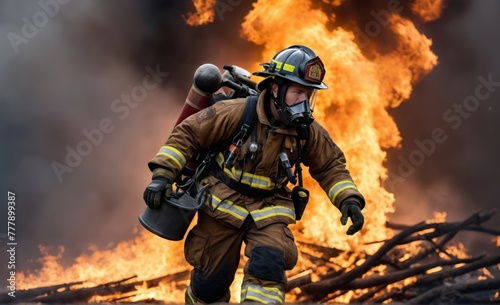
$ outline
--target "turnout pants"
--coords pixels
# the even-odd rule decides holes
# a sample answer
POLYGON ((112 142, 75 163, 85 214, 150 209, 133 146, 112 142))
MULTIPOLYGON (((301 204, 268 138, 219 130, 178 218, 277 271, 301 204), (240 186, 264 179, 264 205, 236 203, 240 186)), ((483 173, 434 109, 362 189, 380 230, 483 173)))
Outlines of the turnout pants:
POLYGON ((244 276, 241 291, 241 302, 256 302, 266 304, 283 304, 285 299, 286 283, 285 271, 293 268, 297 262, 298 254, 293 235, 285 223, 274 223, 258 230, 249 214, 242 227, 238 229, 225 224, 200 211, 198 215, 198 222, 188 234, 185 243, 185 258, 194 268, 191 273, 191 281, 186 293, 186 304, 224 302, 228 302, 230 298, 230 286, 234 279, 240 260, 240 253, 243 241, 246 245, 245 254, 248 259, 244 268, 244 276))

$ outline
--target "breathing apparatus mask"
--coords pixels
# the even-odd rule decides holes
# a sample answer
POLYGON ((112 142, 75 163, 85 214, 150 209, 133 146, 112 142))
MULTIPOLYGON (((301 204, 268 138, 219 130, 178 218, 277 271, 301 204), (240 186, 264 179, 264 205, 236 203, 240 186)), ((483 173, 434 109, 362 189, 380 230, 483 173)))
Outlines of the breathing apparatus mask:
POLYGON ((281 80, 277 80, 278 89, 276 98, 271 91, 271 99, 277 110, 281 122, 287 127, 295 127, 301 125, 309 125, 314 121, 313 112, 317 93, 317 89, 308 88, 307 99, 302 100, 292 105, 288 105, 286 102, 286 96, 288 89, 295 83, 288 82, 281 80))

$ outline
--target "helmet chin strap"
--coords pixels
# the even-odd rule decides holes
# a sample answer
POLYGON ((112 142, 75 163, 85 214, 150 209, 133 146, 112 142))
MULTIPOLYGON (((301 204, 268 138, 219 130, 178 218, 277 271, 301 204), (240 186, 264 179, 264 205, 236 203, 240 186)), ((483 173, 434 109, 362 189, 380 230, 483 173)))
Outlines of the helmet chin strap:
POLYGON ((278 87, 277 96, 275 96, 271 94, 273 102, 275 106, 278 113, 280 122, 284 124, 284 125, 288 127, 292 127, 293 126, 286 116, 287 107, 286 100, 286 92, 289 86, 286 82, 277 82, 278 87))

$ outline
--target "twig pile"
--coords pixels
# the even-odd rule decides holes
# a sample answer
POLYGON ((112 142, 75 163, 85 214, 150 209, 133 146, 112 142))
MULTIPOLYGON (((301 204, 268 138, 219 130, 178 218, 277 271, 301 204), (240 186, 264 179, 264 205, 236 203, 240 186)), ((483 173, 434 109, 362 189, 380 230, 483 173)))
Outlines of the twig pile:
MULTIPOLYGON (((500 256, 481 256, 469 258, 459 258, 448 252, 445 246, 461 231, 475 231, 500 237, 500 232, 482 227, 482 223, 490 219, 497 212, 494 210, 486 213, 478 212, 461 222, 451 223, 428 223, 422 222, 412 226, 397 225, 388 223, 389 228, 401 231, 396 236, 384 241, 378 251, 369 256, 361 253, 350 253, 299 241, 302 256, 313 268, 302 270, 290 278, 288 285, 288 293, 294 296, 299 303, 316 302, 323 303, 338 302, 339 298, 349 293, 351 303, 363 303, 402 302, 410 304, 429 304, 436 302, 455 303, 459 302, 476 303, 500 303, 500 278, 495 278, 486 268, 495 268, 500 262, 500 256), (346 253, 353 261, 364 260, 362 264, 349 268, 342 268, 332 263, 330 259, 346 253), (414 243, 418 245, 419 253, 409 258, 404 246, 414 243), (306 248, 313 248, 315 253, 322 253, 318 256, 307 253, 306 248), (323 275, 313 277, 320 268, 323 275)), ((0 303, 15 302, 56 303, 83 303, 93 301, 96 296, 107 297, 106 302, 118 302, 130 299, 138 287, 157 287, 160 283, 185 282, 189 279, 189 270, 180 272, 145 281, 138 281, 133 277, 88 288, 74 288, 80 286, 83 282, 77 282, 17 291, 16 298, 5 296, 0 297, 0 303)), ((158 301, 153 299, 145 299, 136 302, 153 302, 158 301)))
MULTIPOLYGON (((500 237, 500 232, 482 227, 482 223, 490 219, 497 212, 494 210, 486 213, 478 212, 461 222, 451 223, 428 223, 422 222, 412 226, 397 225, 388 223, 387 227, 402 231, 387 241, 373 255, 365 257, 364 263, 349 269, 333 268, 318 280, 313 282, 310 271, 289 280, 289 289, 297 298, 298 302, 334 302, 340 297, 348 293, 352 295, 350 303, 381 303, 385 301, 400 302, 412 304, 428 304, 438 301, 477 303, 493 302, 494 297, 500 304, 500 278, 494 278, 486 268, 500 264, 500 255, 491 257, 485 255, 469 258, 458 258, 447 252, 446 245, 461 231, 476 231, 500 237), (407 252, 400 248, 413 243, 417 243, 419 253, 407 259, 407 252), (386 271, 381 275, 375 268, 381 266, 386 271), (428 272, 432 269, 440 271, 428 272)), ((309 260, 325 260, 325 256, 312 258, 308 255, 309 260)))
MULTIPOLYGON (((137 287, 156 287, 162 282, 171 282, 184 281, 189 279, 190 271, 186 270, 180 272, 144 281, 132 281, 136 276, 131 277, 120 280, 99 285, 94 287, 84 288, 75 288, 75 286, 80 286, 84 282, 75 282, 38 288, 17 291, 15 298, 4 296, 0 297, 0 303, 27 303, 25 302, 42 303, 70 304, 72 303, 87 303, 97 296, 105 297, 109 296, 105 302, 118 302, 124 299, 128 299, 135 296, 133 292, 137 290, 137 287)), ((151 299, 137 300, 136 303, 147 303, 154 302, 157 300, 151 299)))

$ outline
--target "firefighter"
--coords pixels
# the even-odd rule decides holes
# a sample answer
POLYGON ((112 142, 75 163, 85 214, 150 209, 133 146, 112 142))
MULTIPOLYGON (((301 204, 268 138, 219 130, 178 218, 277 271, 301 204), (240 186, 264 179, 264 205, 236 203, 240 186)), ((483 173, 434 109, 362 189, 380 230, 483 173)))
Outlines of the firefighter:
MULTIPOLYGON (((312 116, 317 90, 328 88, 323 81, 325 70, 321 59, 307 46, 294 45, 277 53, 270 62, 264 65, 264 71, 254 73, 265 78, 258 84, 257 121, 248 138, 242 145, 231 167, 224 164, 229 153, 224 151, 217 154, 212 169, 203 182, 209 184, 210 198, 198 213, 197 223, 189 232, 185 241, 185 258, 193 267, 190 284, 186 291, 186 304, 224 302, 230 301, 230 288, 239 264, 241 246, 245 243, 244 254, 248 259, 244 267, 244 275, 241 291, 241 302, 254 302, 270 304, 284 304, 287 281, 285 271, 294 268, 298 258, 298 250, 294 242, 294 237, 288 226, 296 222, 296 215, 291 191, 286 186, 290 178, 278 156, 284 152, 292 165, 300 161, 309 168, 309 172, 327 194, 333 205, 341 211, 341 222, 344 226, 350 217, 352 224, 347 231, 350 236, 362 228, 364 221, 361 211, 365 205, 365 201, 346 168, 346 159, 340 148, 333 142, 328 133, 312 116)), ((170 196, 174 182, 187 162, 201 149, 209 147, 231 135, 243 114, 245 99, 234 99, 219 102, 187 118, 174 128, 169 138, 149 164, 153 174, 151 184, 145 189, 144 198, 147 205, 152 209, 160 207, 162 195, 170 196)), ((303 191, 299 196, 307 196, 303 191)))

